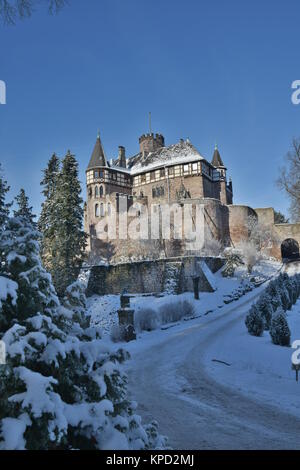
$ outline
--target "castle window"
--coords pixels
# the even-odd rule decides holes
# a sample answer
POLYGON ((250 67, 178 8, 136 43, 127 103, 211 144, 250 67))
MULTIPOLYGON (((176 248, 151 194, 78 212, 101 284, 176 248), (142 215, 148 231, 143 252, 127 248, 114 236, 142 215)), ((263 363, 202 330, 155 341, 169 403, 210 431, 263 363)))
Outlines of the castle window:
POLYGON ((160 177, 165 177, 165 168, 161 168, 160 171, 160 177))
POLYGON ((197 171, 198 165, 197 163, 193 163, 192 165, 192 169, 193 171, 197 171))
POLYGON ((168 172, 169 176, 173 176, 174 174, 174 167, 170 167, 168 170, 168 172))
POLYGON ((100 215, 102 218, 105 214, 104 205, 102 202, 100 205, 100 215))
POLYGON ((104 192, 103 187, 104 186, 100 186, 100 197, 103 197, 104 192))
POLYGON ((188 165, 184 165, 183 169, 184 173, 188 173, 189 171, 189 165, 187 164, 188 165))
POLYGON ((99 174, 98 170, 95 170, 94 173, 94 178, 97 178, 95 179, 99 178, 99 174))
POLYGON ((107 206, 107 214, 110 215, 111 215, 111 203, 108 203, 107 206))
POLYGON ((100 178, 104 178, 104 171, 102 170, 100 170, 100 178))
POLYGON ((155 180, 155 171, 152 171, 150 174, 150 180, 153 181, 155 180))
POLYGON ((100 214, 99 209, 99 204, 96 204, 95 207, 95 216, 98 217, 99 217, 100 214))
POLYGON ((146 174, 145 173, 141 175, 141 183, 145 183, 146 181, 146 174))
POLYGON ((97 185, 95 188, 95 197, 96 199, 99 195, 99 189, 97 185))

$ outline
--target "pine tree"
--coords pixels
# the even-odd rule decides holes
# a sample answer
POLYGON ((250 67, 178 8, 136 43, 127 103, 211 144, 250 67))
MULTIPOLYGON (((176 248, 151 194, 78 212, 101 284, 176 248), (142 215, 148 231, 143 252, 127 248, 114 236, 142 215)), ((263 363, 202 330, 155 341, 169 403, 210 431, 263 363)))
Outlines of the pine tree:
POLYGON ((290 345, 290 338, 291 334, 285 314, 282 308, 278 308, 272 318, 270 329, 270 334, 273 343, 277 345, 288 346, 290 345))
POLYGON ((6 196, 10 189, 8 185, 6 180, 4 179, 3 172, 2 168, 0 163, 0 230, 4 228, 9 215, 11 204, 6 202, 6 196))
POLYGON ((57 193, 58 179, 60 168, 60 162, 56 154, 53 154, 48 163, 47 167, 44 171, 44 176, 41 184, 43 187, 43 193, 45 200, 42 205, 41 215, 38 224, 38 228, 42 235, 41 242, 41 255, 44 267, 50 272, 53 272, 54 260, 55 253, 54 246, 57 230, 59 222, 57 214, 57 205, 56 201, 57 193))
MULTIPOLYGON (((164 448, 166 440, 157 433, 156 422, 143 428, 139 417, 135 415, 135 407, 127 398, 126 384, 127 379, 119 365, 129 356, 123 351, 112 352, 108 344, 102 341, 98 328, 86 328, 81 322, 79 308, 84 307, 84 297, 80 296, 77 303, 69 300, 76 312, 61 306, 55 293, 50 276, 41 265, 39 253, 38 233, 30 223, 23 218, 17 217, 8 221, 6 231, 2 234, 0 244, 4 254, 5 263, 2 269, 11 283, 18 286, 16 299, 2 300, 5 316, 0 318, 0 338, 6 345, 8 363, 0 368, 0 449, 7 450, 116 449, 164 448)), ((76 297, 74 285, 70 290, 72 298, 76 297)))
POLYGON ((264 329, 264 321, 257 306, 255 305, 256 304, 252 305, 249 312, 246 317, 245 323, 248 330, 251 335, 256 336, 262 336, 264 329))
POLYGON ((57 208, 56 216, 59 222, 56 232, 54 247, 55 253, 54 257, 55 261, 55 265, 51 271, 56 289, 60 297, 64 295, 67 287, 74 282, 77 278, 85 256, 86 236, 83 229, 83 201, 80 195, 81 191, 80 183, 78 179, 78 164, 74 156, 69 151, 62 162, 62 168, 59 175, 56 200, 57 208))
POLYGON ((26 195, 25 190, 22 188, 19 193, 16 197, 15 200, 18 206, 18 210, 14 210, 14 217, 19 217, 25 218, 25 220, 31 223, 34 228, 36 225, 35 221, 33 220, 37 217, 33 214, 32 209, 33 209, 29 204, 29 199, 26 195))

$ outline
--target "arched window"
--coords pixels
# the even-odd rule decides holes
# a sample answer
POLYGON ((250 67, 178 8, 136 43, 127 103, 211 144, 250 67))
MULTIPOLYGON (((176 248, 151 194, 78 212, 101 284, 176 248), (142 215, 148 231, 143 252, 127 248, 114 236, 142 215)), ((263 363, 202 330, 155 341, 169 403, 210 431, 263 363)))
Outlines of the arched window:
POLYGON ((100 216, 102 216, 102 218, 105 214, 104 208, 104 204, 102 202, 100 205, 100 216))
POLYGON ((110 215, 111 215, 111 203, 108 203, 107 206, 107 214, 110 215))
POLYGON ((99 204, 96 204, 95 207, 95 216, 98 217, 99 217, 100 213, 99 212, 99 204))
POLYGON ((103 197, 104 193, 103 186, 100 186, 100 197, 103 197))
POLYGON ((97 185, 95 188, 95 197, 96 199, 99 195, 99 189, 97 185))

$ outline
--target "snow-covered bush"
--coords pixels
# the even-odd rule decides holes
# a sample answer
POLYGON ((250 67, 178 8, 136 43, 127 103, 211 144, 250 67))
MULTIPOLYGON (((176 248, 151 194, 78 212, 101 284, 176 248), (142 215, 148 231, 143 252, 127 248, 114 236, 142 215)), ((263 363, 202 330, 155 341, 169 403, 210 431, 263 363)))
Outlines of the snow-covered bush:
POLYGON ((160 326, 161 322, 158 312, 150 308, 144 308, 135 312, 134 317, 134 325, 137 331, 151 331, 156 329, 160 326))
POLYGON ((253 305, 252 305, 249 312, 246 317, 245 323, 249 333, 254 336, 261 336, 263 333, 265 326, 265 324, 259 310, 255 304, 253 305))
POLYGON ((248 273, 251 274, 253 269, 253 268, 261 258, 261 255, 257 247, 253 242, 246 240, 240 242, 238 246, 241 256, 242 259, 244 263, 247 267, 248 273))
POLYGON ((204 245, 202 250, 202 254, 208 256, 220 256, 223 250, 223 246, 221 242, 221 241, 216 238, 211 234, 206 234, 205 237, 204 245))
POLYGON ((277 281, 278 280, 275 280, 271 281, 265 291, 269 296, 273 311, 275 312, 276 311, 278 307, 282 306, 281 296, 279 294, 279 285, 277 281))
POLYGON ((241 256, 237 253, 236 253, 231 250, 226 250, 224 254, 227 260, 224 267, 222 271, 222 276, 225 277, 233 277, 236 269, 239 266, 243 265, 243 262, 241 256))
POLYGON ((67 309, 72 310, 79 322, 84 322, 87 326, 89 322, 89 318, 86 315, 86 304, 85 287, 80 281, 76 281, 66 288, 65 296, 63 300, 63 304, 67 309))
POLYGON ((286 316, 282 308, 278 308, 272 318, 270 329, 270 335, 274 344, 284 346, 290 346, 290 338, 291 334, 286 318, 286 316))
MULTIPOLYGON (((12 295, 2 302, 0 322, 0 338, 6 345, 6 365, 0 367, 0 449, 6 450, 37 449, 51 450, 76 449, 144 449, 156 445, 160 448, 165 446, 165 439, 156 432, 157 428, 152 424, 147 427, 142 426, 140 417, 135 414, 135 407, 127 398, 127 378, 120 365, 129 357, 124 350, 112 351, 109 343, 102 340, 96 327, 88 329, 79 314, 76 305, 74 310, 61 306, 54 290, 50 276, 40 264, 38 234, 28 222, 21 218, 15 218, 8 221, 6 229, 0 236, 0 246, 4 262, 0 268, 0 274, 17 285, 17 299, 12 295)), ((74 298, 71 288, 69 302, 74 298)))
POLYGON ((159 311, 159 315, 163 324, 178 321, 186 317, 194 316, 194 307, 189 301, 185 300, 183 301, 167 303, 160 307, 159 311))
POLYGON ((270 325, 273 313, 273 310, 270 297, 267 293, 264 292, 260 297, 256 304, 256 306, 264 322, 264 327, 265 331, 270 329, 270 325))

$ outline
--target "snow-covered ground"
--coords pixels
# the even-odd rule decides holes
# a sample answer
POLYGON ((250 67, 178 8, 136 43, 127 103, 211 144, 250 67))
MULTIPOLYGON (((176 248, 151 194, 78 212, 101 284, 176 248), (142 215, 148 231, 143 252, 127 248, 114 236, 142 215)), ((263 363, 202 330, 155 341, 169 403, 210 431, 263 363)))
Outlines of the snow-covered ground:
MULTIPOLYGON (((169 294, 157 296, 149 295, 132 295, 131 300, 131 306, 136 312, 143 308, 150 308, 158 311, 163 304, 176 303, 180 300, 188 300, 193 304, 195 311, 195 315, 208 315, 224 307, 224 299, 240 288, 248 277, 244 269, 240 268, 236 272, 235 278, 223 278, 220 271, 214 275, 216 289, 216 293, 210 293, 204 292, 200 293, 200 300, 196 302, 192 293, 186 293, 179 295, 175 295, 169 294)), ((109 335, 112 325, 118 324, 118 318, 117 311, 120 307, 120 296, 116 295, 99 296, 95 295, 88 299, 88 314, 91 315, 92 324, 102 328, 104 335, 109 335)), ((251 277, 259 276, 266 279, 275 274, 281 267, 280 263, 266 260, 261 262, 255 268, 251 277)), ((138 337, 141 338, 146 334, 144 333, 138 337)))
MULTIPOLYGON (((130 353, 132 358, 127 364, 131 397, 139 403, 138 411, 146 420, 157 419, 162 433, 169 436, 171 447, 181 449, 300 449, 300 383, 295 382, 295 372, 291 370, 291 359, 292 349, 273 345, 267 332, 260 338, 249 336, 244 323, 245 317, 252 303, 257 300, 265 285, 258 287, 230 304, 223 304, 224 297, 237 289, 244 274, 241 270, 235 279, 223 279, 219 272, 215 275, 217 290, 214 294, 201 293, 199 301, 195 301, 189 292, 181 296, 147 297, 138 296, 132 299, 132 305, 136 309, 146 306, 157 308, 165 302, 175 301, 179 297, 188 299, 194 303, 197 318, 175 324, 171 328, 141 333, 136 341, 123 345, 130 353)), ((94 323, 105 323, 107 331, 109 314, 103 316, 103 301, 107 312, 113 307, 118 309, 119 299, 115 295, 102 298, 92 298, 89 302, 94 323)), ((300 338, 300 300, 288 314, 289 325, 292 332, 292 340, 300 338)), ((268 277, 276 274, 281 265, 274 263, 262 262, 254 274, 268 277)), ((290 274, 299 271, 299 266, 293 264, 287 268, 290 274)))
MULTIPOLYGON (((213 341, 206 350, 203 359, 208 373, 217 381, 238 391, 270 404, 278 406, 282 409, 300 417, 300 384, 295 381, 295 372, 291 367, 291 356, 294 351, 292 348, 276 346, 271 341, 269 332, 265 331, 261 338, 249 335, 244 323, 244 316, 242 316, 224 332, 222 336, 213 341), (213 358, 229 363, 230 367, 218 362, 212 361, 213 358)), ((300 299, 287 313, 287 318, 291 334, 291 345, 295 339, 300 341, 300 299)), ((291 264, 288 268, 288 273, 292 275, 299 270, 299 265, 291 264)))

